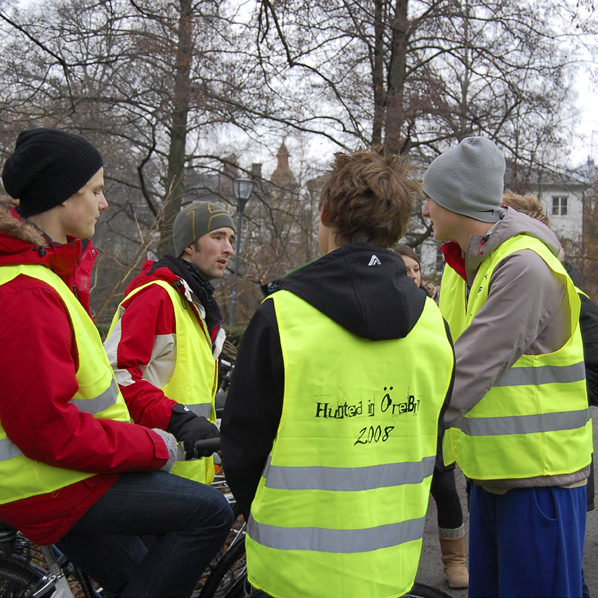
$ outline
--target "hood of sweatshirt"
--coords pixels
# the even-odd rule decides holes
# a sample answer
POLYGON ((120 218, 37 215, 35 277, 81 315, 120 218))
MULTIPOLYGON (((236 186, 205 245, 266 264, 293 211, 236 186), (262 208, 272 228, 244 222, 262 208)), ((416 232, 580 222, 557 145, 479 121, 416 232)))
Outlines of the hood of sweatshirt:
POLYGON ((372 340, 383 340, 403 338, 411 331, 421 315, 427 295, 408 277, 402 258, 395 252, 370 243, 353 243, 344 246, 288 274, 283 278, 265 286, 265 292, 270 293, 283 289, 291 292, 304 300, 347 330, 360 337, 372 340))

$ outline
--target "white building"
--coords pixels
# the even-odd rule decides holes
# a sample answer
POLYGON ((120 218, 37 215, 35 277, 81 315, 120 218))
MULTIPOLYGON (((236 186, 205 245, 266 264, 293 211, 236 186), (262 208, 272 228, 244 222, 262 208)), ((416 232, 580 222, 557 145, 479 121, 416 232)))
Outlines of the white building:
MULTIPOLYGON (((527 185, 529 191, 538 197, 544 205, 546 213, 550 219, 552 228, 562 241, 568 255, 572 256, 581 254, 583 249, 584 227, 584 216, 587 192, 592 182, 596 180, 596 168, 593 162, 589 161, 586 165, 574 171, 558 173, 545 171, 540 174, 536 173, 533 180, 528 180, 527 185)), ((442 253, 439 249, 440 244, 430 236, 416 251, 420 257, 425 278, 428 278, 437 283, 444 266, 444 259, 442 253)), ((423 233, 424 229, 420 220, 416 216, 410 229, 423 233)), ((406 241, 412 241, 410 234, 406 241)), ((508 182, 505 187, 509 190, 510 186, 508 182)))

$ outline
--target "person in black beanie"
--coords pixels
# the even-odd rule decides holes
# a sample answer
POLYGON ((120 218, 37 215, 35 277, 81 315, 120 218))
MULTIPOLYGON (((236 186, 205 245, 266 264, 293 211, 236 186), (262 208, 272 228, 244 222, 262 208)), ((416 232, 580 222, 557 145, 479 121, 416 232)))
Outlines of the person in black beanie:
POLYGON ((0 520, 21 530, 32 542, 56 545, 104 588, 105 596, 190 596, 200 574, 223 543, 232 522, 232 512, 225 498, 215 489, 168 473, 183 453, 172 434, 133 423, 88 310, 88 287, 76 286, 87 277, 81 273, 82 240, 92 236, 100 213, 108 207, 104 193, 103 159, 96 148, 80 136, 55 129, 45 128, 22 132, 1 173, 5 191, 14 198, 0 202, 0 479, 0 520), (155 535, 156 542, 148 549, 139 535, 155 535))
POLYGON ((61 204, 80 190, 103 166, 102 156, 96 148, 80 136, 55 129, 41 128, 21 132, 18 137, 14 151, 5 162, 2 177, 5 189, 9 195, 20 200, 19 213, 25 218, 41 213, 61 204))
MULTIPOLYGON (((191 454, 196 440, 218 436, 214 402, 217 380, 217 362, 225 337, 220 309, 213 295, 214 289, 210 281, 221 277, 233 252, 234 226, 232 218, 219 204, 201 202, 183 208, 173 223, 173 242, 176 255, 165 255, 157 261, 147 260, 140 273, 127 287, 123 301, 119 306, 105 344, 107 353, 134 421, 153 428, 160 428, 172 433, 191 454)), ((174 464, 173 473, 208 484, 214 479, 213 457, 207 455, 200 460, 184 461, 174 464)))

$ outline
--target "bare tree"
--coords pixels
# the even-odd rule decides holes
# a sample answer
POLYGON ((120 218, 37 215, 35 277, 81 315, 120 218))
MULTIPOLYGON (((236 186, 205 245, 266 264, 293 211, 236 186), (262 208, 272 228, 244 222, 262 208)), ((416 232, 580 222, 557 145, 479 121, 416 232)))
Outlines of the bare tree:
POLYGON ((569 91, 568 76, 575 56, 576 28, 565 29, 571 19, 568 4, 556 0, 534 5, 514 0, 329 0, 315 4, 292 0, 282 3, 261 0, 259 11, 259 32, 266 79, 279 78, 286 63, 285 75, 295 81, 304 78, 303 84, 319 101, 301 104, 301 111, 287 116, 292 126, 327 129, 340 145, 383 143, 390 151, 428 158, 443 150, 447 141, 484 133, 502 145, 512 159, 526 165, 537 165, 564 155, 568 134, 559 124, 569 91))
MULTIPOLYGON (((98 236, 103 255, 102 293, 111 294, 142 242, 162 252, 171 251, 171 223, 183 202, 214 197, 234 208, 230 178, 251 172, 229 157, 262 148, 273 154, 289 132, 303 139, 324 139, 336 147, 347 149, 381 143, 393 152, 404 153, 423 166, 449 143, 475 133, 494 138, 506 152, 515 180, 523 189, 533 169, 551 167, 566 155, 567 130, 559 124, 569 96, 569 79, 578 37, 592 31, 593 20, 578 17, 592 12, 592 0, 570 10, 566 0, 550 0, 532 5, 518 0, 299 0, 52 0, 19 8, 16 2, 0 0, 0 68, 4 84, 0 92, 0 154, 10 150, 16 133, 24 127, 57 126, 82 133, 103 150, 111 209, 98 236)), ((317 184, 308 185, 308 163, 293 183, 267 182, 248 208, 245 280, 262 281, 316 256, 313 232, 317 209, 317 184)), ((415 215, 408 241, 416 246, 431 233, 415 215)), ((325 166, 312 157, 314 168, 325 166)))

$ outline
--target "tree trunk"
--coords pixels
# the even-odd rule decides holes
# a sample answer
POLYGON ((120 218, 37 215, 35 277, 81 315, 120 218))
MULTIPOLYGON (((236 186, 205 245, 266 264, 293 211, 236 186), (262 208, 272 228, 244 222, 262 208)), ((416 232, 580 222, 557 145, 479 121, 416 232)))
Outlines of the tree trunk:
POLYGON ((401 138, 404 120, 404 92, 406 72, 408 25, 407 13, 408 9, 408 0, 396 0, 395 12, 392 25, 392 43, 388 79, 388 89, 385 134, 385 147, 388 152, 396 154, 401 153, 405 150, 405 140, 401 138))
POLYGON ((174 251, 172 236, 172 224, 181 207, 184 190, 184 176, 186 160, 186 150, 187 124, 190 101, 190 75, 193 49, 192 36, 192 5, 191 0, 179 0, 180 11, 178 33, 173 100, 173 110, 168 159, 167 181, 162 213, 163 220, 160 230, 160 239, 158 247, 158 252, 160 256, 174 251))
POLYGON ((384 119, 386 100, 386 96, 384 76, 384 34, 385 24, 383 7, 386 0, 375 0, 374 43, 374 56, 372 77, 373 81, 374 107, 374 115, 372 131, 372 145, 377 145, 382 143, 382 132, 384 123, 384 119))

